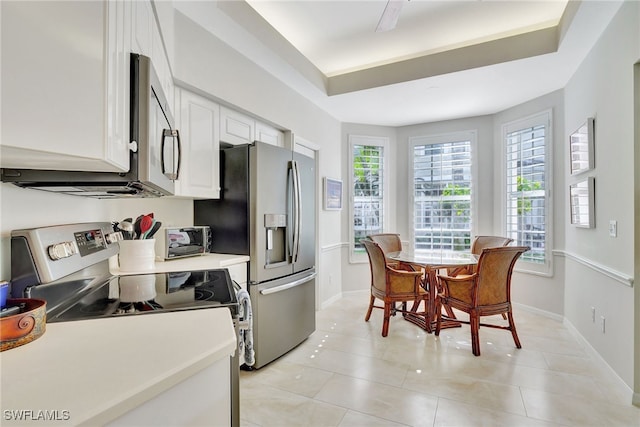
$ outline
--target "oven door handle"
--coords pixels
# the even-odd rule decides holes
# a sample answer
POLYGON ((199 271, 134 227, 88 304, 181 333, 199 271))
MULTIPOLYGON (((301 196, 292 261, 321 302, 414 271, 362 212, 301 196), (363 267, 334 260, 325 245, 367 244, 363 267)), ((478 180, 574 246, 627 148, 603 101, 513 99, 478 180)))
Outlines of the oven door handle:
POLYGON ((312 280, 316 277, 317 273, 314 273, 310 275, 298 280, 278 286, 273 287, 265 289, 260 291, 260 294, 267 295, 276 293, 299 286, 312 280))

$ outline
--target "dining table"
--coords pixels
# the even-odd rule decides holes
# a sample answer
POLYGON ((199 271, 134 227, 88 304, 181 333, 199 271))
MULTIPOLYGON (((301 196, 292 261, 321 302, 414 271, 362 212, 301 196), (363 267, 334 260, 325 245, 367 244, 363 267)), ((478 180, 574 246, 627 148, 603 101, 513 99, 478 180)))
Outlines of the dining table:
MULTIPOLYGON (((427 290, 429 295, 425 309, 429 321, 425 321, 422 317, 408 313, 405 319, 420 326, 429 333, 435 331, 437 319, 437 303, 438 293, 442 290, 438 275, 441 270, 447 270, 451 276, 451 271, 476 266, 479 256, 468 252, 446 251, 413 251, 404 250, 395 252, 389 252, 385 254, 388 259, 409 265, 414 269, 424 271, 422 282, 423 287, 427 290)), ((441 328, 461 327, 460 322, 455 322, 455 315, 450 306, 444 305, 447 315, 447 319, 443 318, 441 328)))

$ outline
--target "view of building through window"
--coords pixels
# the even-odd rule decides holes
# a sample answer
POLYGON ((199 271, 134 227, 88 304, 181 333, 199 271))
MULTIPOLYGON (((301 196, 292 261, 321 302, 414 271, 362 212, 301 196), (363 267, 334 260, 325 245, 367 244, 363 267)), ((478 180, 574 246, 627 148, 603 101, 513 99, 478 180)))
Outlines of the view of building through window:
POLYGON ((414 225, 414 248, 416 252, 433 250, 456 251, 466 251, 470 250, 472 217, 471 202, 472 181, 471 168, 471 140, 429 144, 420 143, 419 140, 413 144, 413 188, 414 206, 413 211, 414 225))

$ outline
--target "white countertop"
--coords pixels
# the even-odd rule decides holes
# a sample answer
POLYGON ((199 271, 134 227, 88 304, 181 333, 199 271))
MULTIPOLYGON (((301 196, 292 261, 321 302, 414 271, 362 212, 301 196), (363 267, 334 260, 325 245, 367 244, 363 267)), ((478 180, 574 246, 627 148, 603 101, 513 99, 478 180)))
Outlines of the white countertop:
POLYGON ((47 324, 45 333, 39 338, 25 345, 0 353, 2 425, 101 425, 129 411, 222 358, 231 356, 236 348, 236 339, 230 314, 226 309, 202 309, 177 312, 137 315, 114 318, 47 324), (40 420, 23 423, 7 419, 6 410, 59 411, 68 411, 70 420, 47 422, 40 420))
POLYGON ((166 261, 157 261, 153 270, 135 271, 122 271, 119 269, 117 256, 114 256, 109 259, 110 273, 116 275, 123 275, 147 273, 159 273, 181 271, 188 271, 210 269, 224 268, 233 265, 248 262, 251 258, 246 255, 223 254, 210 253, 202 255, 189 257, 166 261))

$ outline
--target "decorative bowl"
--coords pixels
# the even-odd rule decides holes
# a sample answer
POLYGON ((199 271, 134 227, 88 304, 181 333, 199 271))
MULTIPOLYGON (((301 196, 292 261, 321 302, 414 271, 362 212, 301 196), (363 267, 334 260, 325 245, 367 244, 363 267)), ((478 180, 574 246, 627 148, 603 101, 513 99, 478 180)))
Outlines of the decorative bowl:
POLYGON ((32 299, 17 298, 15 299, 7 299, 7 307, 25 304, 19 313, 13 315, 0 318, 0 351, 8 350, 28 343, 38 338, 44 334, 46 327, 46 300, 32 299))

